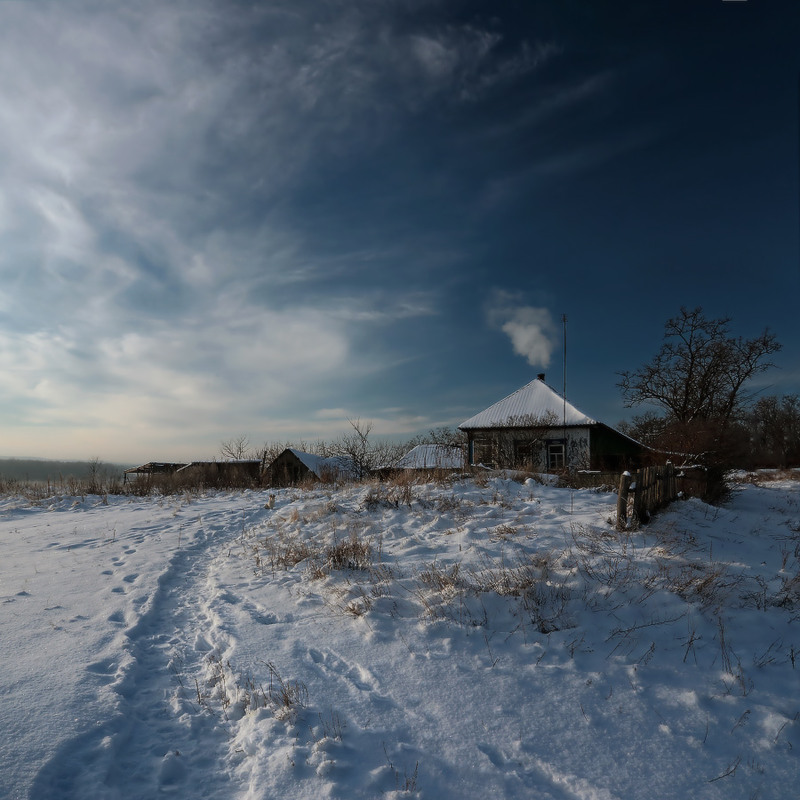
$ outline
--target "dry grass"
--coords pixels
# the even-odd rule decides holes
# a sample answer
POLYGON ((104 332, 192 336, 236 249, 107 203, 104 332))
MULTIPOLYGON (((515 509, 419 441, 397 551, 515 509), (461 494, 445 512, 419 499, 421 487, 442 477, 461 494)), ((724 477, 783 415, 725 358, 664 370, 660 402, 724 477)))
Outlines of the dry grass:
POLYGON ((330 570, 369 570, 372 565, 372 547, 369 541, 360 540, 356 532, 351 532, 348 538, 338 541, 326 548, 324 553, 326 566, 330 570))
POLYGON ((750 471, 739 473, 733 473, 729 478, 732 482, 742 484, 749 484, 760 486, 779 481, 800 481, 800 468, 794 468, 792 469, 770 469, 750 471))
POLYGON ((433 619, 447 619, 473 625, 485 624, 486 612, 481 600, 492 595, 513 599, 519 610, 540 633, 548 633, 572 626, 566 608, 573 594, 566 584, 567 573, 558 580, 552 580, 555 559, 551 553, 520 554, 513 564, 486 560, 480 567, 464 571, 459 563, 446 567, 433 563, 418 573, 416 595, 426 617, 433 619), (469 599, 477 599, 477 607, 470 604, 469 599))
POLYGON ((308 692, 305 684, 299 681, 285 681, 272 661, 259 662, 269 672, 266 686, 251 674, 237 675, 229 660, 224 660, 217 651, 207 657, 205 664, 205 675, 202 683, 195 678, 195 696, 200 707, 213 714, 217 705, 224 719, 241 718, 244 714, 263 708, 269 709, 277 719, 294 723, 300 712, 308 705, 308 692))

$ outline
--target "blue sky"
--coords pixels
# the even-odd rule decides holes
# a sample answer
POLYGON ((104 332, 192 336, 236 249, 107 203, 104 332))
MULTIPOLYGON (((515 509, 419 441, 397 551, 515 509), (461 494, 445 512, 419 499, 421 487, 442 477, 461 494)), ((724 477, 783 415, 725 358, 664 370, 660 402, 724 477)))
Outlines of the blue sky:
POLYGON ((800 76, 800 6, 796 2, 699 0, 518 2, 142 0, 134 4, 99 0, 3 1, 0 13, 0 454, 132 462, 213 457, 221 441, 245 433, 252 443, 336 437, 353 417, 373 421, 376 435, 398 435, 461 422, 545 371, 552 386, 563 385, 563 314, 567 315, 567 395, 579 409, 612 425, 631 414, 622 404, 617 373, 644 364, 660 346, 664 322, 685 306, 732 317, 734 333, 753 337, 768 325, 785 347, 760 388, 769 395, 799 392, 798 91, 800 76))

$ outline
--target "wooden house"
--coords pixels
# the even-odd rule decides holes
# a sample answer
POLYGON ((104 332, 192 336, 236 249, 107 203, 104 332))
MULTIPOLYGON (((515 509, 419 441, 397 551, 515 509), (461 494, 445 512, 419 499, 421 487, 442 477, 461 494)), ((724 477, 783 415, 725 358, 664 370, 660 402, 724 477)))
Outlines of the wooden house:
POLYGON ((305 480, 328 482, 351 479, 355 476, 356 471, 353 464, 349 459, 341 457, 323 457, 308 453, 292 448, 287 448, 274 459, 265 469, 265 478, 271 486, 284 486, 297 484, 305 480))
POLYGON ((619 470, 637 465, 646 447, 613 428, 594 419, 579 410, 545 382, 545 374, 540 374, 536 379, 457 426, 468 435, 468 462, 498 468, 530 469, 535 471, 558 472, 573 470, 619 470))

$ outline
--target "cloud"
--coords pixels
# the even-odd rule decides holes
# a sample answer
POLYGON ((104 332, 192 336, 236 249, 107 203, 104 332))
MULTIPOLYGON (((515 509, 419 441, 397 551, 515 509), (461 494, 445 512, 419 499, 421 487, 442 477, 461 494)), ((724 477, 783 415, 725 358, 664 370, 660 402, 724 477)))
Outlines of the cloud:
POLYGON ((521 299, 518 295, 495 289, 487 309, 487 317, 490 325, 504 332, 509 338, 516 354, 525 357, 531 366, 548 367, 556 344, 556 328, 549 310, 521 304, 521 299))

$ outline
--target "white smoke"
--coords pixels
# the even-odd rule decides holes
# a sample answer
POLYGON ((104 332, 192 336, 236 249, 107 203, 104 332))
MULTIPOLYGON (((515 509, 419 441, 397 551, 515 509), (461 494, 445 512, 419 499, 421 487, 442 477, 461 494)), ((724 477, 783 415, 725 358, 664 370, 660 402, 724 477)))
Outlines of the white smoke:
POLYGON ((556 329, 550 312, 545 308, 539 308, 520 304, 520 297, 511 293, 498 290, 494 292, 488 311, 489 322, 509 336, 515 353, 526 358, 531 366, 548 367, 555 347, 556 337, 556 329))

